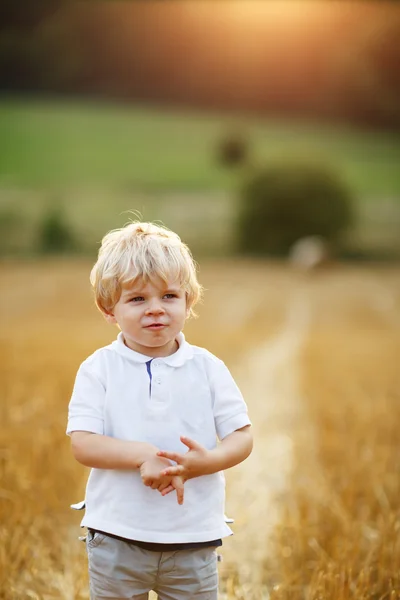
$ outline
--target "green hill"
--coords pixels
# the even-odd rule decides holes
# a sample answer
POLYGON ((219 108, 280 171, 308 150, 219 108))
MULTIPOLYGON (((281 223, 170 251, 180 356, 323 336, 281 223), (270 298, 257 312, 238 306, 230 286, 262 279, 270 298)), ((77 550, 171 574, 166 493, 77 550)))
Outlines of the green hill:
POLYGON ((168 189, 222 189, 230 187, 230 178, 214 163, 215 147, 222 135, 236 126, 246 133, 258 162, 280 154, 293 152, 321 157, 336 166, 359 195, 400 195, 400 139, 394 135, 352 131, 336 126, 321 126, 243 117, 235 119, 231 116, 137 107, 78 101, 3 99, 0 103, 0 186, 47 187, 92 184, 168 189))
POLYGON ((105 231, 120 226, 128 220, 127 210, 137 210, 143 219, 158 219, 179 232, 195 249, 212 254, 229 252, 233 245, 233 229, 238 173, 221 168, 216 161, 218 142, 231 132, 241 131, 250 144, 252 161, 260 163, 288 154, 316 158, 333 166, 350 186, 358 200, 360 226, 354 234, 358 246, 387 244, 391 248, 395 239, 400 239, 400 139, 396 135, 351 130, 338 126, 276 121, 259 118, 107 103, 53 99, 1 98, 0 106, 0 253, 29 252, 38 247, 38 234, 45 215, 55 206, 61 209, 82 251, 92 251, 105 231))

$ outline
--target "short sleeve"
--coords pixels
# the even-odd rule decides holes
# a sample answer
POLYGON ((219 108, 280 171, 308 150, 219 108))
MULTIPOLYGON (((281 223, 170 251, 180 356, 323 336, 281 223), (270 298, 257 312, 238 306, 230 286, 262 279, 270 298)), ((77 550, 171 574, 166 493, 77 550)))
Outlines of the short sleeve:
POLYGON ((239 389, 227 367, 222 361, 219 360, 213 364, 212 373, 212 383, 214 406, 214 417, 216 428, 218 438, 221 440, 238 429, 251 424, 247 411, 247 406, 239 389))
POLYGON ((83 363, 79 369, 76 378, 72 395, 69 406, 67 431, 65 432, 69 435, 74 431, 86 431, 99 434, 104 434, 104 418, 103 418, 105 394, 105 388, 99 377, 88 364, 83 363))

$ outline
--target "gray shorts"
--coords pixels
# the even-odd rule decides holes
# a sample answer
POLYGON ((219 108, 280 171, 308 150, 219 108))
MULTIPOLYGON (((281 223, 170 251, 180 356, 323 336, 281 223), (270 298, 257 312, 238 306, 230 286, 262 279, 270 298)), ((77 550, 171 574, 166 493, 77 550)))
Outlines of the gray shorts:
POLYGON ((193 598, 200 600, 216 600, 218 584, 217 563, 217 553, 214 547, 163 552, 145 550, 127 542, 98 533, 89 532, 86 543, 89 567, 90 595, 91 600, 107 599, 112 600, 130 599, 147 600, 149 591, 155 591, 158 595, 159 600, 189 600, 193 598))

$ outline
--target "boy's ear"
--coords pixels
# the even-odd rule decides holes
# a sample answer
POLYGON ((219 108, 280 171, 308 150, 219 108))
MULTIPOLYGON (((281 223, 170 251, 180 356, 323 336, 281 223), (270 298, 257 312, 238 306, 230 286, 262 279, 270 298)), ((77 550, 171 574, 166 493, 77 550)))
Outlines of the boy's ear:
POLYGON ((109 312, 103 311, 103 315, 106 321, 110 324, 117 324, 117 321, 113 313, 109 312))
POLYGON ((190 314, 191 307, 188 306, 188 294, 186 291, 186 319, 189 318, 190 314))

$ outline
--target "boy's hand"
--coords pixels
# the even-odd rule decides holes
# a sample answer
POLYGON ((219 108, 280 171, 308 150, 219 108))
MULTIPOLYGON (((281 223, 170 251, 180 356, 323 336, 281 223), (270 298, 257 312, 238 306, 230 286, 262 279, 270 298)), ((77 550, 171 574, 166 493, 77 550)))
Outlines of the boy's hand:
POLYGON ((172 480, 173 475, 162 475, 162 473, 166 467, 171 466, 170 461, 155 455, 147 459, 141 464, 139 469, 142 480, 145 486, 151 487, 153 489, 157 489, 161 491, 170 485, 172 480))
POLYGON ((184 501, 184 479, 179 476, 173 476, 170 484, 165 489, 159 490, 163 496, 164 496, 171 492, 175 489, 176 491, 178 504, 182 505, 184 501))
POLYGON ((176 489, 178 504, 183 504, 184 498, 184 481, 182 477, 170 475, 162 475, 162 473, 165 469, 165 467, 171 466, 170 460, 154 456, 144 461, 140 467, 140 472, 144 485, 145 485, 159 491, 163 496, 176 489))
POLYGON ((188 479, 196 477, 213 472, 210 468, 211 458, 210 452, 205 448, 195 441, 187 437, 181 436, 180 440, 189 448, 188 452, 183 454, 165 451, 156 452, 158 456, 175 461, 177 464, 163 469, 161 475, 166 476, 181 476, 185 482, 188 479))

